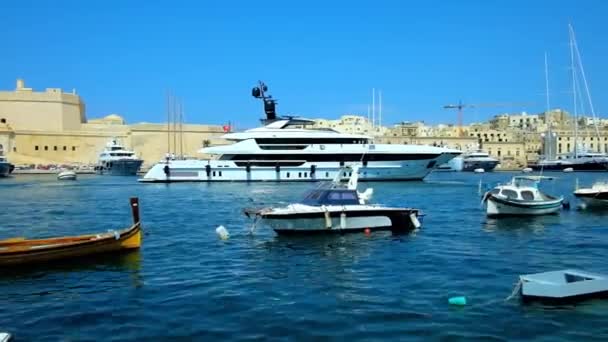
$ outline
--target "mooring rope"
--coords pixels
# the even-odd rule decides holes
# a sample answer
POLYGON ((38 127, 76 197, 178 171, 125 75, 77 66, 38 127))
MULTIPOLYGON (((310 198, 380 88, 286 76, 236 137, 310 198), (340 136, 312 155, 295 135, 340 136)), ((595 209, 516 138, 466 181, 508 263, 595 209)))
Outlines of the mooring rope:
POLYGON ((508 302, 509 301, 517 295, 522 287, 523 281, 520 279, 516 284, 511 294, 507 297, 506 297, 504 301, 508 302))

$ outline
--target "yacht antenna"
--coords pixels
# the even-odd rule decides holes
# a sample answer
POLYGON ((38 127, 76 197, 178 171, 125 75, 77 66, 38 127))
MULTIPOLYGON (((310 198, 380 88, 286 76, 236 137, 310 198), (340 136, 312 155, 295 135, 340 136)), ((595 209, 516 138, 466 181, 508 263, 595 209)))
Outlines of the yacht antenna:
POLYGON ((177 138, 177 121, 178 115, 177 110, 178 102, 177 98, 174 98, 173 101, 172 116, 173 122, 172 120, 173 130, 173 137, 174 155, 178 153, 177 138))
POLYGON ((262 100, 264 104, 264 110, 266 115, 266 119, 261 121, 268 123, 275 121, 277 119, 276 110, 276 106, 277 100, 273 99, 271 95, 266 95, 268 88, 266 84, 262 81, 258 81, 258 85, 252 89, 252 96, 262 100))

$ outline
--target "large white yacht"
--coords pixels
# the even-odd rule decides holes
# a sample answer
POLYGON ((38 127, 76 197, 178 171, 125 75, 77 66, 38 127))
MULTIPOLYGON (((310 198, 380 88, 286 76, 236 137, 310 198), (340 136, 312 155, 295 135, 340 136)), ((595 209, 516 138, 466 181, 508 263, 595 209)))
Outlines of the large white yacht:
POLYGON ((14 167, 11 163, 9 163, 6 157, 0 152, 0 177, 8 177, 12 171, 13 171, 14 167))
POLYGON ((415 145, 375 144, 369 136, 341 133, 328 129, 308 129, 313 121, 297 117, 276 117, 275 100, 265 94, 267 88, 262 82, 252 90, 253 97, 263 99, 267 119, 263 121, 265 126, 240 132, 226 133, 222 138, 234 143, 229 145, 215 146, 203 148, 198 152, 213 155, 216 159, 202 160, 173 160, 168 158, 152 167, 140 181, 145 182, 208 181, 307 181, 332 180, 344 166, 361 163, 360 180, 421 180, 435 167, 448 161, 461 153, 457 150, 428 146, 415 145))
POLYGON ((107 143, 106 147, 100 154, 98 162, 95 168, 96 173, 100 174, 124 176, 136 175, 144 160, 138 158, 135 152, 126 149, 115 139, 113 139, 107 143))

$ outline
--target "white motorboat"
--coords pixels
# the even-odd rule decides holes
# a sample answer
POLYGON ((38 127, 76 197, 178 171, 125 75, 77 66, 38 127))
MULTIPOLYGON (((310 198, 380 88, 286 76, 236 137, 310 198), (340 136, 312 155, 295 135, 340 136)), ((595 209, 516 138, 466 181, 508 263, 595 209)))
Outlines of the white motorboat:
POLYGON ((608 208, 608 182, 596 182, 589 188, 579 188, 574 191, 574 196, 583 202, 586 207, 599 208, 608 208))
POLYGON ((113 175, 118 176, 127 176, 136 175, 143 163, 142 159, 138 158, 135 152, 126 149, 115 139, 113 139, 107 143, 106 148, 100 153, 98 164, 94 167, 97 174, 113 175))
POLYGON ((342 170, 341 176, 350 176, 348 187, 341 184, 339 175, 331 184, 325 184, 309 192, 301 202, 290 204, 284 207, 271 207, 259 209, 246 209, 245 214, 249 217, 254 219, 254 227, 260 223, 268 225, 279 234, 341 233, 371 230, 391 230, 395 232, 403 232, 412 230, 420 227, 422 214, 420 210, 411 208, 389 207, 377 204, 367 204, 374 190, 368 188, 364 193, 357 192, 357 183, 360 172, 359 166, 353 166, 342 170))
POLYGON ((529 215, 542 215, 559 213, 562 206, 563 197, 554 197, 541 192, 538 187, 538 183, 543 179, 550 179, 549 177, 535 176, 515 176, 509 184, 500 185, 489 191, 484 195, 483 200, 486 204, 486 211, 488 216, 529 215))
POLYGON ((275 100, 265 94, 266 87, 263 83, 258 87, 254 88, 253 95, 263 100, 266 116, 262 127, 247 130, 243 132, 231 132, 224 134, 221 138, 234 143, 227 145, 204 147, 198 152, 214 156, 209 160, 172 160, 168 158, 154 165, 140 181, 145 182, 212 181, 307 181, 332 180, 346 164, 361 163, 361 180, 420 180, 427 176, 432 170, 461 154, 461 151, 433 146, 386 144, 375 144, 372 138, 365 135, 341 133, 330 129, 316 129, 310 128, 314 121, 298 117, 277 117, 275 110, 275 100))
POLYGON ((69 170, 63 170, 57 175, 57 179, 60 180, 75 180, 77 179, 77 175, 75 171, 69 170))

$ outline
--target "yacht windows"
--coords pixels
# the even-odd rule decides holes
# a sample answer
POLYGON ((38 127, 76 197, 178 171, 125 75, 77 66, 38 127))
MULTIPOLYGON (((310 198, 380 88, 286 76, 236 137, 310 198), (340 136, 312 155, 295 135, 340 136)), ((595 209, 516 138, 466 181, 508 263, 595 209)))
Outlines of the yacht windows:
POLYGON ((526 190, 522 191, 521 190, 521 195, 524 200, 532 200, 534 199, 534 195, 533 195, 532 191, 526 190))
POLYGON ((326 172, 325 175, 326 178, 330 177, 329 176, 329 172, 326 172))
POLYGON ((222 171, 218 171, 220 177, 222 177, 222 171))
POLYGON ((308 173, 306 172, 304 172, 304 177, 307 178, 308 177, 308 173))
POLYGON ((290 178, 290 172, 287 172, 286 174, 286 178, 290 178))
POLYGON ((267 145, 290 144, 302 144, 306 145, 315 144, 367 144, 369 139, 353 138, 256 138, 255 140, 258 145, 267 145))
POLYGON ((503 189, 500 193, 508 198, 513 199, 517 199, 518 196, 516 191, 508 189, 503 189))
POLYGON ((110 153, 110 156, 121 157, 128 157, 132 155, 131 153, 110 153))
POLYGON ((298 174, 298 178, 301 178, 302 177, 302 173, 300 171, 298 174))
POLYGON ((212 173, 212 177, 213 175, 215 178, 216 174, 216 171, 213 171, 212 173))
POLYGON ((415 154, 377 153, 355 154, 331 154, 327 153, 309 154, 301 154, 249 154, 227 155, 222 155, 221 160, 250 161, 256 161, 269 160, 273 161, 288 160, 292 161, 297 160, 301 160, 311 162, 344 162, 348 161, 352 162, 381 161, 423 160, 436 158, 440 155, 439 153, 433 154, 415 154))

